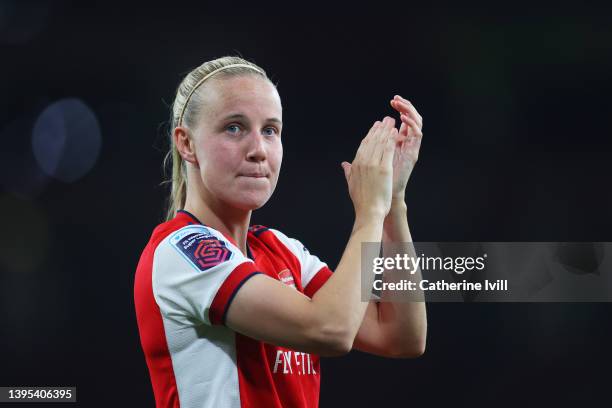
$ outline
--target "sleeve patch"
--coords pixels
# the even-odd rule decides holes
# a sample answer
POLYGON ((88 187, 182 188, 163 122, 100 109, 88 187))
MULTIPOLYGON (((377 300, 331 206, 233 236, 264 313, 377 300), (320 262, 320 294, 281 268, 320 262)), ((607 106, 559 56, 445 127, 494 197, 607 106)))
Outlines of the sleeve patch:
POLYGON ((171 237, 170 241, 173 247, 199 271, 205 271, 232 258, 232 253, 225 243, 207 231, 202 231, 201 227, 196 231, 187 229, 187 231, 183 230, 171 237))

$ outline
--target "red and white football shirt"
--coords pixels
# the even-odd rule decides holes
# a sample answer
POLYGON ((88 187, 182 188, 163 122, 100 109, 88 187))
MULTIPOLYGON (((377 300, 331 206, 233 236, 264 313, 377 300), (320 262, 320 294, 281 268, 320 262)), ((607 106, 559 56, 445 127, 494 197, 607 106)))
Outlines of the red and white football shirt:
POLYGON ((243 283, 257 273, 263 273, 288 285, 311 298, 332 274, 331 270, 315 256, 311 255, 298 240, 289 238, 278 231, 259 226, 250 228, 247 239, 249 257, 245 257, 230 238, 211 228, 201 224, 193 215, 180 210, 174 219, 160 225, 156 228, 140 259, 136 272, 134 293, 137 319, 141 342, 150 374, 157 407, 318 407, 320 383, 320 369, 318 356, 268 344, 234 332, 224 325, 226 312, 233 298, 243 283))

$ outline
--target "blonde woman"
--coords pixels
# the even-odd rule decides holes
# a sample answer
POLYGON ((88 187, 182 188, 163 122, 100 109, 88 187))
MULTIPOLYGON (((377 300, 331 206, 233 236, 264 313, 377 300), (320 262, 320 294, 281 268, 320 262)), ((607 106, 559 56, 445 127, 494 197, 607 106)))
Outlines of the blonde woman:
POLYGON ((342 163, 355 213, 354 228, 334 273, 298 241, 272 228, 250 225, 251 212, 267 203, 276 186, 283 157, 281 96, 262 68, 239 57, 226 57, 206 62, 188 74, 181 83, 174 102, 171 131, 172 189, 167 222, 156 227, 140 259, 135 278, 135 303, 140 336, 158 407, 318 407, 320 379, 319 356, 340 356, 354 349, 390 357, 416 357, 424 352, 426 322, 424 303, 390 303, 362 302, 360 298, 360 251, 362 242, 411 242, 403 193, 419 152, 422 118, 409 102, 397 96, 390 103, 400 114, 402 124, 399 130, 390 116, 374 123, 362 142, 352 163, 342 163))

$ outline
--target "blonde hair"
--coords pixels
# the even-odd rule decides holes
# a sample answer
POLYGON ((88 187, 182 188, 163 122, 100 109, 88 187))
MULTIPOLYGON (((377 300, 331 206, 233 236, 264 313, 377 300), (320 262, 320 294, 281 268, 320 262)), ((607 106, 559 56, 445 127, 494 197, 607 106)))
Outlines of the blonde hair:
POLYGON ((171 164, 171 178, 164 183, 171 183, 171 189, 166 216, 166 220, 172 219, 178 210, 182 209, 185 205, 187 184, 186 165, 179 152, 173 140, 174 129, 180 125, 194 130, 197 125, 197 119, 203 104, 201 93, 202 83, 206 81, 208 77, 223 78, 250 75, 258 75, 269 80, 264 70, 255 64, 242 58, 234 56, 227 56, 206 62, 189 72, 181 82, 178 87, 172 107, 170 133, 170 148, 164 159, 164 168, 167 169, 171 164))

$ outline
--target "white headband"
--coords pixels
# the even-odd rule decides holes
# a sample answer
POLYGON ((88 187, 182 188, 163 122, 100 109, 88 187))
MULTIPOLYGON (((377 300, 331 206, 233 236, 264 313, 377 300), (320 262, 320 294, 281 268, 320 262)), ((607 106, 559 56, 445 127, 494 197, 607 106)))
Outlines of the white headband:
POLYGON ((195 85, 188 95, 184 104, 181 110, 177 124, 177 126, 181 126, 182 121, 185 110, 188 103, 192 95, 199 86, 207 79, 216 73, 225 69, 235 67, 244 67, 252 69, 258 72, 263 75, 266 75, 262 71, 257 68, 250 65, 244 64, 232 64, 220 68, 215 70, 208 74, 199 81, 195 85))

